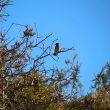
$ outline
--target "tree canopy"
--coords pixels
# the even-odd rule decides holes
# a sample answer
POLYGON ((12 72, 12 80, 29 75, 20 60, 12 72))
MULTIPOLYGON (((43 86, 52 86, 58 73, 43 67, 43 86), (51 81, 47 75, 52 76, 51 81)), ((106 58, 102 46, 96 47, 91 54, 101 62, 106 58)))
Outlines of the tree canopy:
MULTIPOLYGON (((102 68, 100 73, 96 75, 93 81, 93 85, 91 85, 91 92, 83 96, 83 82, 80 82, 79 78, 80 72, 80 68, 81 68, 80 64, 77 60, 77 54, 74 54, 73 59, 65 59, 65 63, 64 68, 54 67, 47 68, 45 62, 49 62, 48 57, 54 60, 52 61, 56 63, 59 57, 59 54, 65 54, 65 52, 74 51, 74 48, 62 48, 57 50, 57 55, 54 51, 56 42, 58 45, 58 39, 53 40, 47 45, 44 44, 49 40, 49 38, 53 37, 53 33, 50 33, 49 35, 41 37, 38 34, 36 27, 32 27, 28 25, 24 25, 16 23, 12 23, 12 24, 6 32, 1 29, 0 34, 0 109, 3 110, 110 110, 110 64, 108 63, 102 68), (18 39, 9 39, 6 34, 9 33, 13 25, 23 27, 23 29, 18 39), (34 51, 34 56, 33 54, 34 51)), ((6 17, 10 15, 6 11, 6 7, 11 4, 11 0, 0 0, 0 18, 2 21, 6 20, 6 17)))

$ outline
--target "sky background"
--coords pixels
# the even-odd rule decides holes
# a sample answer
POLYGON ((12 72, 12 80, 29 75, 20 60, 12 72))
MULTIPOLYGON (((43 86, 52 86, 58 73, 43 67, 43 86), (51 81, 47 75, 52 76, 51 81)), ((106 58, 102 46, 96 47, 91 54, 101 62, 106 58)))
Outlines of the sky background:
MULTIPOLYGON (((102 66, 103 66, 108 62, 110 61, 110 0, 14 0, 13 2, 13 6, 9 6, 8 11, 11 15, 8 19, 8 23, 7 26, 11 25, 12 22, 23 24, 29 24, 33 26, 36 23, 38 31, 40 35, 47 35, 51 33, 51 31, 54 35, 54 37, 60 39, 57 41, 61 43, 62 48, 68 48, 74 46, 74 47, 77 51, 78 55, 78 60, 81 64, 81 66, 80 79, 84 86, 84 91, 85 93, 90 90, 91 82, 94 77, 94 73, 96 74, 100 72, 102 66)), ((74 53, 70 52, 62 55, 60 55, 60 59, 65 59, 72 58, 73 54, 74 53)), ((59 62, 55 62, 55 65, 62 66, 62 62, 60 60, 59 62)), ((51 61, 47 63, 51 65, 51 61)))

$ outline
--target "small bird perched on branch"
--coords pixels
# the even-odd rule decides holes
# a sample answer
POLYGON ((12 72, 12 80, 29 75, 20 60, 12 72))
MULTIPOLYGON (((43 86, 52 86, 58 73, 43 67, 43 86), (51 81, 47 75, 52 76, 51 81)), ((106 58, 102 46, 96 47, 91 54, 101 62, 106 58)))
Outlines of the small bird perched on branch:
POLYGON ((57 56, 59 51, 61 50, 61 47, 59 43, 56 43, 55 45, 54 54, 53 55, 57 56))

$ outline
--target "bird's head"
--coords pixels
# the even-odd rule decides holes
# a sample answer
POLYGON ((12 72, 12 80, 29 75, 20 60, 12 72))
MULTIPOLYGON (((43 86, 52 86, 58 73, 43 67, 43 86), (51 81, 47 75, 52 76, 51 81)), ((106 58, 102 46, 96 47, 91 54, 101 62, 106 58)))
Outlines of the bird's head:
POLYGON ((57 45, 59 45, 59 43, 54 44, 57 45))

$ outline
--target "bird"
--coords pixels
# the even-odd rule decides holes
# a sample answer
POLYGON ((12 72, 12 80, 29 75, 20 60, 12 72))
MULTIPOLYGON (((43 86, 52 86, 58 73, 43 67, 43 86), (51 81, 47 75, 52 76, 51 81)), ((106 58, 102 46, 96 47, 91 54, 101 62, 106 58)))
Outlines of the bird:
POLYGON ((59 51, 60 51, 61 47, 59 43, 56 43, 55 46, 54 52, 54 56, 57 56, 59 51))

